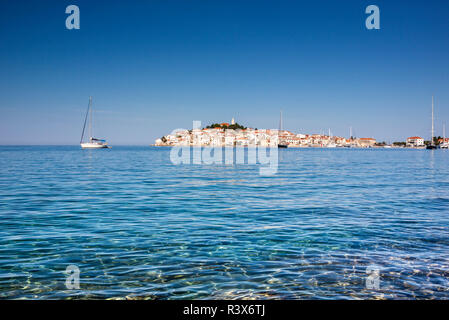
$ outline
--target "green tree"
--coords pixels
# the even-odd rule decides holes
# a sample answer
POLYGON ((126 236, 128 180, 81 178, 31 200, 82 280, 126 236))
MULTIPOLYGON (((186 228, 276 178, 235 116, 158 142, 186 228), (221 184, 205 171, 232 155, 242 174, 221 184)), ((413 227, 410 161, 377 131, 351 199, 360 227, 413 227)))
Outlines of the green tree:
POLYGON ((233 124, 226 126, 228 125, 222 125, 217 123, 213 123, 213 124, 206 126, 206 129, 220 128, 225 130, 228 129, 245 129, 247 128, 237 123, 233 124))

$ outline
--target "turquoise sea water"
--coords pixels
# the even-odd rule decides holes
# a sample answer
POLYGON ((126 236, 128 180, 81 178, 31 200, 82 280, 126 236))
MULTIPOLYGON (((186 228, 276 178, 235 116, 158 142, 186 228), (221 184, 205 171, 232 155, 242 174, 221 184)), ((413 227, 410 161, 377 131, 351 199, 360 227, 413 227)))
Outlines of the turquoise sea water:
POLYGON ((80 150, 79 146, 58 147, 34 146, 30 147, 0 147, 0 298, 64 299, 69 298, 223 299, 250 298, 285 299, 385 298, 390 299, 449 298, 449 152, 445 150, 341 149, 279 149, 279 168, 276 176, 259 176, 259 167, 252 165, 172 165, 169 159, 170 148, 142 147, 115 147, 109 150, 80 150), (80 268, 80 290, 67 290, 65 270, 69 264, 80 268), (373 266, 379 269, 379 289, 366 287, 366 280, 373 266))

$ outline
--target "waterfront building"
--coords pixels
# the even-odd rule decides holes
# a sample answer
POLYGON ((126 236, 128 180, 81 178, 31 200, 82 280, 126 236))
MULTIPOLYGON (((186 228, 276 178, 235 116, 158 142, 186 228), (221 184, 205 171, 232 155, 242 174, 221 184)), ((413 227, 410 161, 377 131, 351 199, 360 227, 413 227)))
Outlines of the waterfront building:
POLYGON ((358 141, 358 145, 361 147, 373 147, 376 143, 376 139, 372 138, 359 138, 358 141))
POLYGON ((424 146, 424 139, 418 136, 413 136, 415 137, 411 137, 407 138, 406 143, 407 146, 410 147, 417 147, 424 146))

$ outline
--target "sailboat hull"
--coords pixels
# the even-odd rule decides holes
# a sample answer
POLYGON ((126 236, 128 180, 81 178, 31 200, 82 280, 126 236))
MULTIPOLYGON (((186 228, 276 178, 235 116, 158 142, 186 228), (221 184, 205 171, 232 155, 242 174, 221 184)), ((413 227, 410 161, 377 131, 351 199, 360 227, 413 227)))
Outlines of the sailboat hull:
POLYGON ((106 144, 88 143, 81 143, 81 148, 86 149, 101 149, 108 148, 110 147, 106 144))

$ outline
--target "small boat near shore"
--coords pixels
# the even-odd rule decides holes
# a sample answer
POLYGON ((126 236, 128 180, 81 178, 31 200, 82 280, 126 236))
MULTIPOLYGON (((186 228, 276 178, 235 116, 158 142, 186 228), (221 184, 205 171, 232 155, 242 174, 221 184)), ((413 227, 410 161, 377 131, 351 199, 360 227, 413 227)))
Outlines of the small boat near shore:
POLYGON ((86 149, 102 149, 109 148, 108 144, 107 144, 106 140, 94 138, 92 132, 92 119, 93 115, 92 108, 92 97, 89 97, 89 101, 88 108, 86 114, 84 123, 80 142, 81 148, 86 149), (89 117, 89 137, 88 141, 84 142, 83 141, 86 126, 87 120, 89 117))

